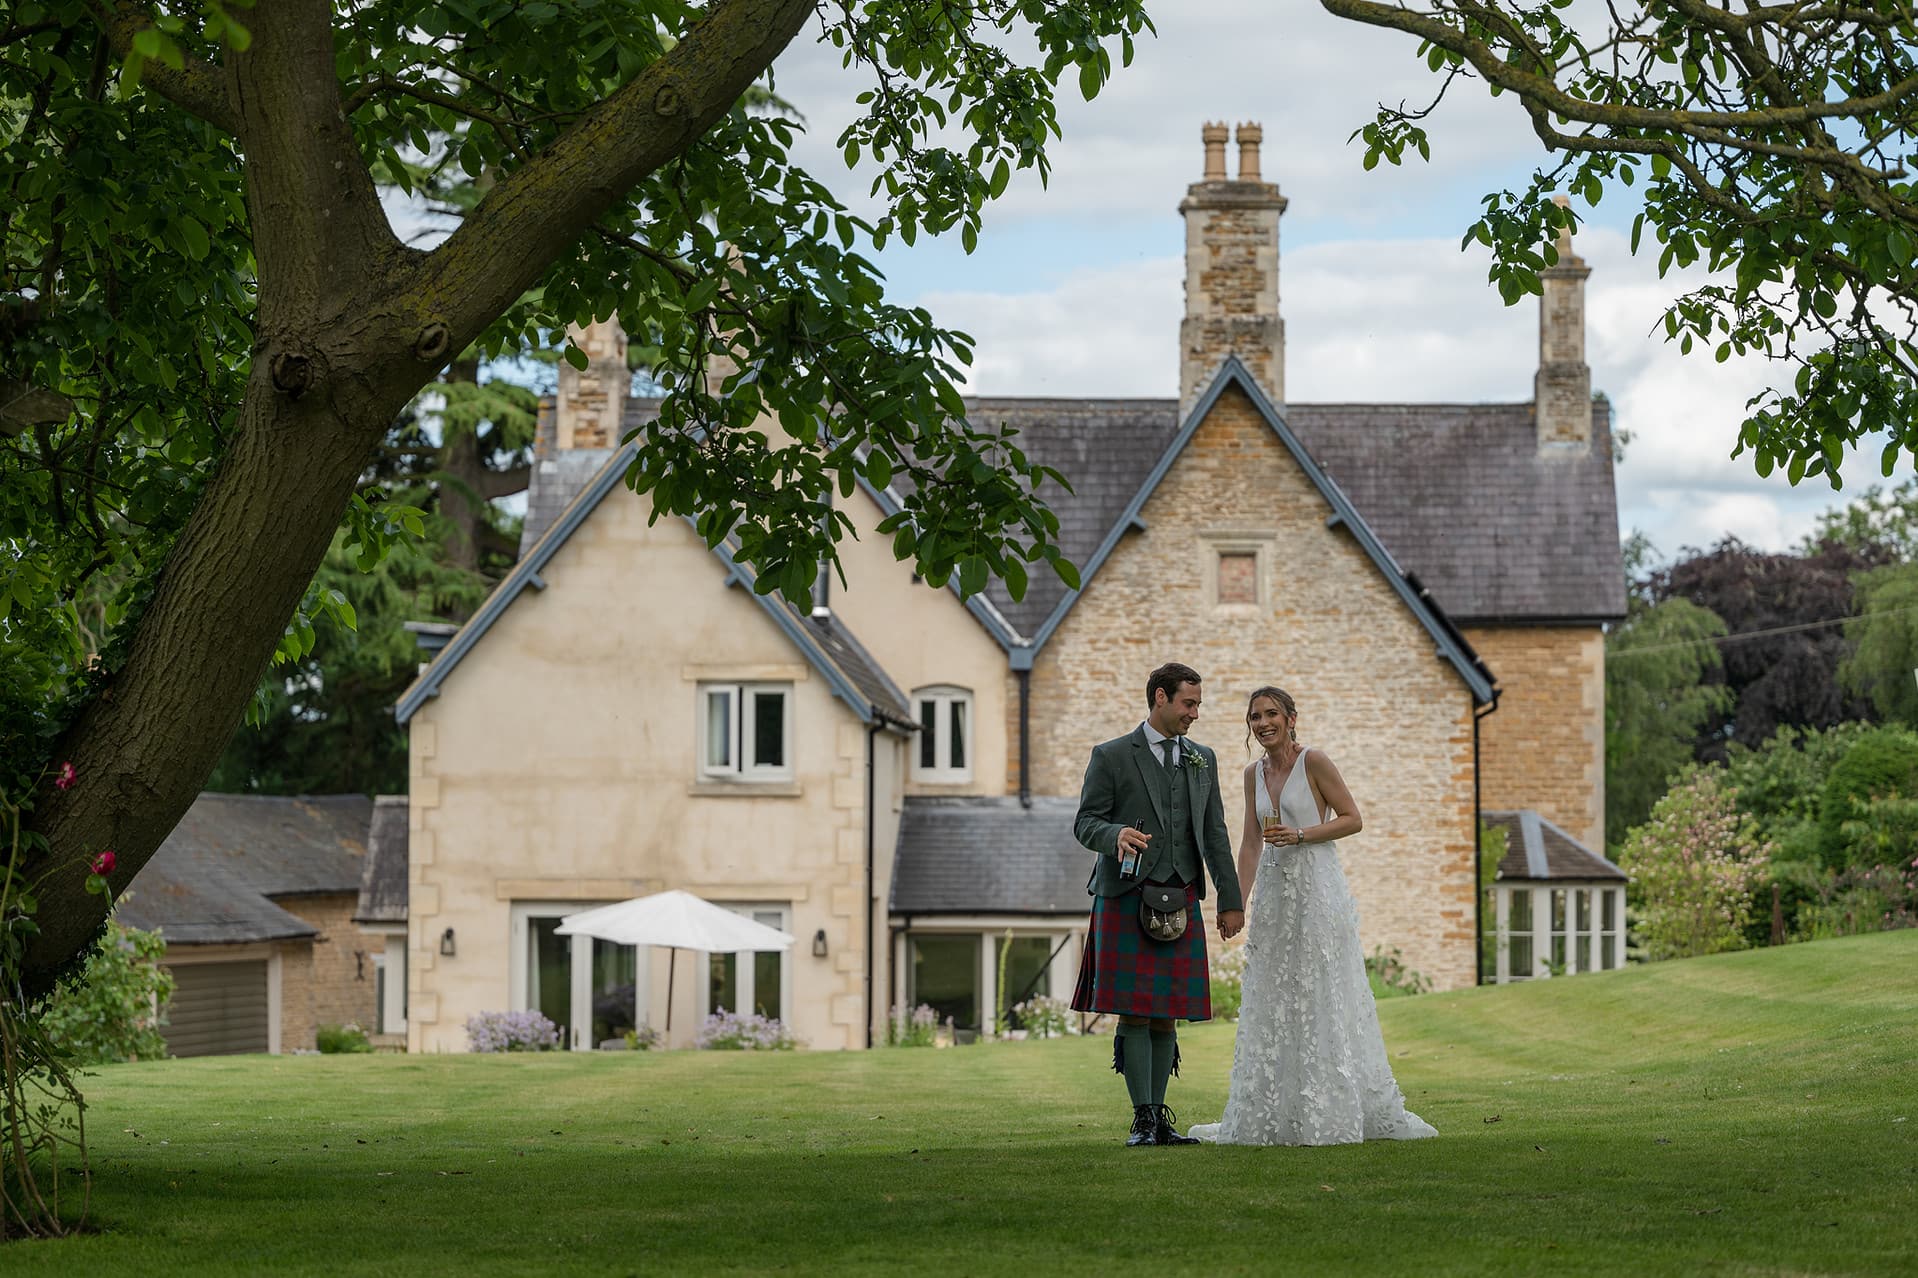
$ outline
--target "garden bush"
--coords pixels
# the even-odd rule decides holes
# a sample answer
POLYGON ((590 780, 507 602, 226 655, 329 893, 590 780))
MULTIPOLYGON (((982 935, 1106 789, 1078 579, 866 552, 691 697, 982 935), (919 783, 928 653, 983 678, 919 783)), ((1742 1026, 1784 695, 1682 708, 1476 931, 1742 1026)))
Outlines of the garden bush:
POLYGON ((1757 888, 1767 881, 1766 869, 1774 849, 1759 838, 1755 821, 1736 806, 1737 791, 1727 783, 1722 766, 1712 765, 1684 772, 1654 807, 1649 819, 1631 832, 1620 852, 1620 865, 1633 877, 1628 893, 1634 909, 1636 939, 1646 957, 1654 960, 1707 954, 1746 947, 1757 888))
POLYGON ((484 1012, 469 1017, 466 1023, 470 1051, 484 1053, 541 1051, 556 1050, 559 1046, 559 1031, 554 1022, 538 1011, 484 1012))
POLYGON ((711 1050, 792 1050, 798 1046, 797 1040, 781 1020, 753 1013, 739 1014, 722 1010, 709 1016, 696 1034, 694 1044, 695 1048, 711 1050))
POLYGON ((1827 868, 1880 864, 1896 853, 1883 847, 1873 822, 1889 820, 1898 827, 1892 836, 1909 840, 1913 829, 1886 808, 1873 812, 1872 800, 1918 798, 1918 734, 1900 727, 1881 727, 1861 735, 1832 767, 1819 797, 1820 855, 1827 868))
POLYGON ((158 963, 166 944, 159 932, 130 928, 110 919, 100 940, 78 973, 60 984, 45 1008, 42 1022, 50 1038, 78 1066, 165 1058, 167 1048, 159 1027, 166 1024, 166 1008, 175 983, 172 974, 158 963))
POLYGON ((1853 867, 1821 875, 1811 896, 1797 910, 1793 940, 1814 940, 1907 928, 1918 926, 1918 860, 1901 867, 1877 865, 1853 867))
POLYGON ((1017 1004, 1011 1009, 1021 1028, 1032 1038, 1065 1037, 1071 1026, 1072 1013, 1067 1001, 1046 995, 1039 995, 1017 1004))
POLYGON ((937 1010, 921 1002, 908 1013, 903 1009, 898 1011, 888 1025, 888 1044, 894 1046, 917 1047, 934 1045, 938 1024, 937 1010))
POLYGON ((1423 994, 1430 991, 1430 980, 1404 964, 1400 948, 1394 947, 1388 952, 1380 945, 1364 960, 1367 976, 1375 999, 1423 994))
POLYGON ((332 1024, 320 1026, 316 1034, 316 1047, 321 1054, 351 1054, 370 1053, 373 1049, 366 1032, 357 1024, 349 1023, 344 1025, 332 1024))

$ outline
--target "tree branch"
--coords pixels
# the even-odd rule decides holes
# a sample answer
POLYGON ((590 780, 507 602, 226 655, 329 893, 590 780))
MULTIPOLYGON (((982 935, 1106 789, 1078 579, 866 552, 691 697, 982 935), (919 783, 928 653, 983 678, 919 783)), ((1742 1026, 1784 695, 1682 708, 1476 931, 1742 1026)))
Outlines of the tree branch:
POLYGON ((433 317, 449 326, 453 349, 462 349, 506 306, 536 282, 553 261, 636 184, 693 142, 729 110, 792 40, 813 10, 813 0, 726 0, 661 58, 586 114, 534 160, 506 177, 426 260, 409 295, 422 320, 433 317))
MULTIPOLYGON (((141 69, 140 82, 162 97, 225 133, 239 133, 239 116, 229 92, 229 85, 217 67, 187 56, 184 66, 177 70, 149 59, 141 69)), ((116 58, 124 61, 133 49, 133 40, 139 33, 155 26, 149 15, 115 0, 92 0, 87 6, 98 26, 107 39, 116 58)))

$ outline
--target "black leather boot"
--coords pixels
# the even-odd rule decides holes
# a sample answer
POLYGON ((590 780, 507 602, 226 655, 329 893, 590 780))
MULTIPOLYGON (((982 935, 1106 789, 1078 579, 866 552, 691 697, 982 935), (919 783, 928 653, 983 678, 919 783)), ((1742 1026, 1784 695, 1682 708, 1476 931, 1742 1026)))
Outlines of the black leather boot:
POLYGON ((1154 1111, 1154 1144, 1163 1146, 1172 1145, 1189 1145, 1201 1143, 1195 1138, 1180 1135, 1176 1130, 1176 1115, 1165 1105, 1151 1107, 1154 1111))
POLYGON ((1161 1143, 1157 1138, 1157 1107, 1147 1104, 1134 1106, 1134 1117, 1126 1143, 1127 1147, 1155 1145, 1161 1143))

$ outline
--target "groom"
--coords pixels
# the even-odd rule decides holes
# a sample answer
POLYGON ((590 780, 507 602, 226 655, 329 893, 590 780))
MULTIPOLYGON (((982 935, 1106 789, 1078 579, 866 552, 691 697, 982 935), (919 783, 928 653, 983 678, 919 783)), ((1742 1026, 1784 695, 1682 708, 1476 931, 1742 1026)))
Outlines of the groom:
POLYGON ((1086 772, 1074 831, 1079 842, 1098 855, 1087 889, 1095 899, 1072 1006, 1080 1012, 1117 1014, 1113 1068, 1124 1077, 1134 1113, 1127 1146, 1195 1144, 1175 1131, 1176 1118, 1164 1103, 1168 1080, 1179 1064, 1175 1021, 1210 1019, 1209 976, 1200 901, 1204 896, 1206 868, 1218 885, 1220 934, 1231 939, 1244 925, 1243 901, 1223 814, 1215 755, 1185 738, 1201 704, 1201 675, 1186 666, 1171 662, 1151 672, 1146 689, 1148 718, 1129 734, 1094 747, 1086 772), (1140 922, 1141 884, 1183 886, 1189 922, 1183 937, 1167 942, 1147 937, 1140 922), (1136 873, 1122 874, 1128 854, 1137 854, 1136 873))

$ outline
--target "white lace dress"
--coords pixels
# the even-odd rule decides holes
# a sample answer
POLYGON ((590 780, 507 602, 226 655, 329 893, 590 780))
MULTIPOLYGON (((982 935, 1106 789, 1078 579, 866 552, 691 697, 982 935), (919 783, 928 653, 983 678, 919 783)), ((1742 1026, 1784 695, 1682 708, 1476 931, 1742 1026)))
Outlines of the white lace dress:
MULTIPOLYGON (((1323 1145, 1436 1136, 1437 1130, 1407 1110, 1389 1066, 1364 966, 1356 906, 1345 880, 1333 842, 1263 848, 1249 911, 1243 991, 1228 1102, 1221 1123, 1192 1126, 1189 1135, 1215 1143, 1263 1145, 1323 1145)), ((1321 823, 1301 752, 1280 792, 1279 812, 1285 825, 1298 829, 1321 823)), ((1261 762, 1256 777, 1259 815, 1272 811, 1261 762)))

